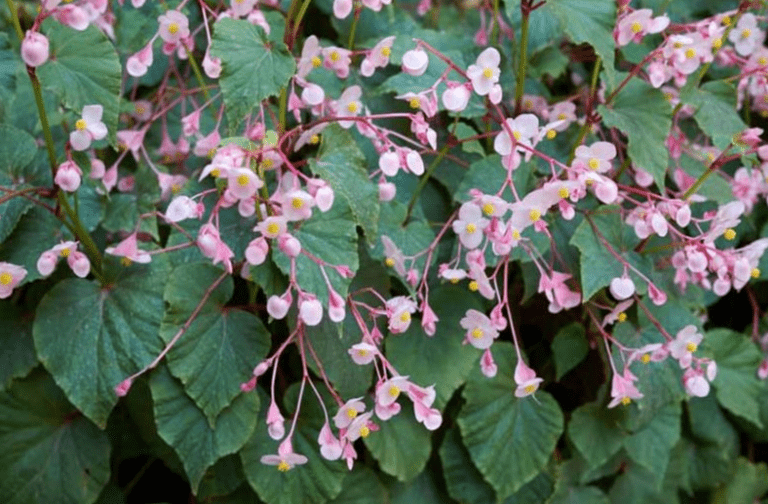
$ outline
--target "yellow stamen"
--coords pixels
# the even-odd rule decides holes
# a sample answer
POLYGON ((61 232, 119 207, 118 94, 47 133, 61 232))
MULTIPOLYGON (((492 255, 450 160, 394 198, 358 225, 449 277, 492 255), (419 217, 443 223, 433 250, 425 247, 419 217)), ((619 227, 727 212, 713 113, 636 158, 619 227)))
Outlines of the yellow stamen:
POLYGON ((564 113, 559 113, 557 117, 558 120, 565 120, 567 117, 568 116, 564 113))
POLYGON ((269 169, 273 167, 274 163, 274 161, 270 158, 264 158, 261 163, 262 167, 266 168, 264 169, 269 169))
POLYGON ((588 165, 591 170, 596 170, 600 167, 600 163, 598 159, 596 158, 590 158, 588 161, 588 165))
POLYGON ((651 357, 650 354, 645 354, 643 355, 642 355, 641 359, 640 359, 642 363, 647 364, 651 361, 651 357))
POLYGON ((60 256, 65 258, 69 256, 70 255, 70 251, 69 248, 65 248, 60 251, 60 256))
POLYGON ((356 113, 358 109, 358 106, 356 102, 350 102, 347 106, 348 111, 351 113, 356 113))
POLYGON ((357 351, 358 356, 362 357, 366 357, 368 355, 369 351, 365 349, 361 349, 357 351))
POLYGON ((87 125, 86 121, 83 119, 78 119, 75 124, 75 127, 78 131, 82 131, 86 129, 87 125))
POLYGON ((340 55, 338 51, 334 50, 335 51, 332 51, 330 55, 330 59, 332 62, 336 62, 340 59, 340 55))
POLYGON ((750 273, 750 276, 755 279, 760 277, 761 272, 759 268, 753 268, 750 273))
POLYGON ((322 63, 322 61, 318 56, 314 56, 311 60, 312 66, 316 68, 320 67, 322 63))
POLYGON ((357 417, 358 413, 354 408, 348 408, 346 412, 346 416, 350 419, 353 419, 357 417))
POLYGON ((624 312, 620 312, 617 316, 617 321, 620 322, 625 322, 627 318, 627 314, 624 312))
POLYGON ((520 140, 522 136, 520 132, 516 131, 513 131, 513 136, 516 141, 518 141, 520 140))
POLYGON ((554 139, 557 135, 557 132, 553 129, 549 129, 546 134, 546 138, 550 140, 554 139))
POLYGON ((310 138, 309 143, 313 145, 314 145, 318 144, 320 140, 320 136, 316 134, 313 134, 310 138))
POLYGON ((146 110, 145 107, 141 106, 142 105, 137 105, 135 108, 136 113, 140 115, 144 114, 146 110))
POLYGON ((631 29, 633 33, 639 33, 641 30, 642 32, 642 26, 639 22, 635 22, 631 25, 631 29))
POLYGON ((0 274, 0 285, 4 285, 5 286, 10 285, 13 280, 13 276, 8 272, 4 272, 0 274))
POLYGON ((297 210, 303 208, 304 205, 304 201, 300 198, 298 197, 294 197, 291 202, 292 207, 297 210))
POLYGON ((391 48, 386 46, 380 49, 382 50, 380 51, 381 55, 385 57, 389 57, 391 54, 391 48))
POLYGON ((742 39, 746 39, 750 37, 751 35, 751 30, 747 28, 744 28, 741 33, 741 37, 742 39))
POLYGON ((211 148, 207 153, 207 157, 209 158, 213 158, 215 156, 217 148, 211 148))
POLYGON ((268 234, 272 235, 276 235, 280 232, 280 227, 278 223, 274 222, 271 222, 266 226, 266 230, 268 234))
POLYGON ((485 67, 482 73, 484 78, 489 79, 493 76, 493 72, 491 68, 487 67, 485 67))
POLYGON ((524 392, 525 390, 526 394, 531 394, 536 391, 536 385, 531 384, 524 387, 524 392))
POLYGON ((518 230, 514 230, 513 229, 512 234, 513 239, 518 240, 521 238, 520 232, 518 230))
POLYGON ((539 220, 541 216, 541 211, 537 209, 531 209, 529 213, 529 217, 532 222, 535 222, 539 220))
POLYGON ((483 337, 483 332, 480 328, 476 328, 472 330, 471 334, 473 338, 478 339, 482 337, 483 337))
POLYGON ((395 265, 395 261, 393 258, 389 257, 387 257, 384 262, 385 262, 385 265, 389 267, 393 267, 395 265))
POLYGON ((473 234, 477 229, 476 225, 473 223, 468 223, 465 228, 466 232, 469 234, 473 234))
POLYGON ((411 316, 409 312, 403 312, 400 316, 399 318, 401 322, 406 323, 410 321, 411 320, 411 316))
POLYGON ((398 397, 400 393, 400 389, 395 385, 391 385, 388 391, 388 394, 392 397, 396 398, 398 397))
POLYGON ((625 396, 621 400, 622 405, 626 406, 630 404, 631 403, 631 399, 630 398, 625 396))
POLYGON ((174 194, 176 194, 181 191, 181 186, 178 184, 173 184, 171 187, 171 192, 174 194))
POLYGON ((724 231, 723 236, 726 240, 730 241, 734 239, 735 239, 736 235, 735 229, 729 228, 724 231))
POLYGON ((695 343, 689 342, 686 346, 686 350, 691 353, 696 351, 697 350, 697 346, 695 343))
POLYGON ((482 208, 483 212, 487 215, 492 215, 495 211, 495 207, 494 205, 490 203, 486 203, 482 208))
POLYGON ((420 100, 418 97, 414 97, 409 100, 409 104, 410 108, 414 109, 418 109, 420 106, 420 100))
POLYGON ((767 59, 764 55, 763 57, 758 58, 758 64, 762 66, 764 66, 768 64, 768 57, 767 59))
POLYGON ((218 178, 221 174, 221 172, 219 168, 213 168, 210 173, 214 178, 218 178))
POLYGON ((126 267, 132 266, 131 265, 133 261, 130 258, 123 256, 121 259, 121 264, 126 267))
POLYGON ((721 19, 721 23, 725 26, 729 26, 731 24, 732 20, 732 19, 730 16, 726 15, 721 19))
POLYGON ((173 35, 177 33, 179 30, 179 25, 176 23, 171 23, 168 27, 168 32, 173 35))
POLYGON ((475 281, 473 280, 469 282, 468 287, 470 291, 475 292, 479 289, 479 285, 477 281, 475 281))
POLYGON ((244 187, 244 186, 248 185, 249 181, 249 177, 245 174, 241 174, 237 179, 237 184, 244 187))
POLYGON ((277 470, 281 472, 285 472, 289 471, 291 467, 290 466, 286 461, 282 460, 281 460, 279 464, 277 466, 277 470))
POLYGON ((713 49, 717 49, 716 50, 721 48, 723 43, 722 38, 718 38, 720 37, 713 39, 711 45, 713 49))
POLYGON ((569 197, 570 195, 570 193, 567 187, 562 187, 558 190, 558 194, 561 199, 564 199, 569 197))
POLYGON ((366 438, 370 434, 370 430, 367 426, 363 425, 360 429, 360 435, 362 438, 366 438))
POLYGON ((685 52, 685 54, 686 58, 691 59, 695 57, 696 55, 697 54, 695 49, 693 48, 688 48, 685 52))

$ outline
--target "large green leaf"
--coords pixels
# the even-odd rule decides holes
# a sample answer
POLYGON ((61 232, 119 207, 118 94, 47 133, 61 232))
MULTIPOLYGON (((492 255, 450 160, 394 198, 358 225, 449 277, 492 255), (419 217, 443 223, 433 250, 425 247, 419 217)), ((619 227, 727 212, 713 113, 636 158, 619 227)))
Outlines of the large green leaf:
POLYGON ((7 239, 0 244, 0 260, 23 266, 28 273, 22 281, 23 284, 36 280, 42 277, 37 269, 36 263, 41 254, 55 245, 61 240, 65 239, 59 222, 50 212, 40 207, 35 206, 23 215, 13 231, 7 239))
POLYGON ((712 139, 712 143, 719 149, 725 149, 733 140, 734 135, 744 130, 746 126, 740 117, 736 109, 736 89, 732 84, 722 81, 705 82, 700 88, 692 88, 687 86, 681 91, 680 98, 683 103, 693 106, 696 110, 694 118, 701 130, 712 139))
POLYGON ((724 329, 717 329, 707 333, 704 340, 707 346, 713 353, 713 357, 717 365, 718 373, 713 383, 718 401, 726 409, 734 414, 747 420, 759 427, 763 427, 760 417, 760 407, 759 398, 765 387, 765 383, 758 379, 755 372, 761 361, 762 355, 757 346, 744 335, 724 329))
POLYGON ((466 402, 457 420, 466 446, 475 464, 488 482, 494 487, 499 498, 506 498, 540 473, 549 459, 563 430, 563 416, 558 404, 547 392, 538 391, 535 397, 515 398, 514 370, 517 358, 511 344, 500 342, 493 345, 493 353, 499 371, 494 378, 488 379, 477 368, 471 373, 463 393, 466 402))
POLYGON ((161 366, 152 376, 150 383, 154 405, 154 411, 159 436, 174 449, 182 461, 193 491, 196 492, 205 471, 223 456, 237 452, 245 443, 254 431, 257 423, 259 407, 259 398, 257 393, 243 394, 236 398, 229 407, 225 408, 216 419, 213 429, 205 416, 197 407, 194 402, 184 391, 182 384, 169 373, 165 366, 161 366))
POLYGON ((559 380, 580 363, 587 355, 589 351, 589 345, 586 338, 586 333, 583 325, 577 322, 575 322, 560 329, 553 340, 551 345, 556 373, 556 379, 559 380))
POLYGON ((0 392, 10 385, 12 379, 26 376, 37 363, 32 336, 32 320, 30 316, 23 313, 8 301, 0 301, 0 326, 2 330, 0 334, 0 392))
MULTIPOLYGON (((317 443, 318 435, 324 421, 323 415, 314 397, 305 396, 292 440, 293 452, 306 456, 308 460, 306 464, 298 465, 286 472, 278 471, 276 467, 261 464, 261 456, 277 453, 279 443, 270 438, 265 426, 259 426, 240 452, 246 479, 262 500, 271 504, 302 504, 306 503, 321 504, 337 497, 342 490, 342 484, 349 471, 343 461, 329 461, 321 457, 317 443)), ((298 386, 290 387, 285 396, 285 401, 294 410, 298 395, 298 386)), ((372 432, 371 437, 379 434, 372 432)), ((261 415, 266 411, 263 407, 261 415)))
POLYGON ((119 105, 122 77, 122 70, 116 50, 106 35, 93 25, 81 32, 55 22, 46 22, 46 34, 50 43, 50 60, 36 70, 43 86, 60 96, 65 106, 79 114, 84 106, 97 104, 103 107, 102 121, 108 127, 110 140, 114 142, 118 124, 119 105))
POLYGON ((25 379, 14 382, 8 391, 0 394, 0 464, 0 501, 6 504, 90 504, 96 500, 102 487, 108 482, 110 472, 109 461, 110 446, 107 436, 69 404, 61 391, 47 374, 39 370, 25 379))
MULTIPOLYGON (((35 181, 32 173, 26 169, 33 160, 38 150, 34 138, 24 131, 6 124, 0 124, 0 186, 12 190, 21 190, 40 180, 35 181)), ((8 200, 0 205, 0 244, 8 237, 21 218, 34 205, 31 201, 21 196, 17 196, 8 200)), ((6 192, 1 192, 0 198, 9 196, 6 192)))
POLYGON ((380 504, 388 501, 386 490, 374 471, 367 466, 362 464, 356 464, 353 470, 343 479, 343 487, 338 497, 329 502, 331 504, 380 504))
POLYGON ((614 59, 615 45, 613 35, 613 31, 616 21, 616 3, 611 0, 549 0, 541 10, 553 14, 559 19, 566 34, 576 43, 587 43, 593 46, 597 55, 601 58, 608 77, 609 88, 616 85, 616 73, 614 69, 614 59))
POLYGON ((441 408, 446 404, 455 390, 464 383, 473 367, 479 365, 481 352, 469 345, 463 344, 465 333, 459 323, 469 309, 484 310, 479 297, 467 290, 457 286, 447 284, 431 290, 429 301, 439 320, 435 334, 430 337, 425 334, 418 321, 414 321, 405 333, 398 335, 392 335, 386 339, 386 355, 401 374, 409 376, 411 380, 423 386, 435 385, 436 397, 435 406, 441 408))
POLYGON ((409 481, 419 475, 425 467, 431 452, 431 436, 429 431, 415 419, 412 407, 406 400, 401 399, 402 409, 399 414, 386 421, 380 423, 380 430, 364 439, 365 445, 379 464, 381 470, 395 477, 401 481, 409 481))
MULTIPOLYGON (((221 58, 222 64, 222 73, 219 81, 224 98, 230 130, 240 125, 247 115, 256 108, 262 100, 272 96, 277 96, 288 83, 296 68, 295 62, 282 41, 268 38, 261 27, 256 26, 248 21, 224 18, 214 23, 214 34, 210 50, 211 56, 221 58)), ((274 24, 271 30, 279 35, 282 31, 280 24, 274 24)))
POLYGON ((57 284, 45 295, 37 309, 33 330, 38 356, 72 403, 99 426, 103 427, 111 410, 117 401, 114 387, 152 361, 162 348, 158 333, 164 307, 162 294, 167 276, 167 262, 161 257, 156 256, 152 263, 145 265, 135 264, 125 269, 113 284, 101 288, 96 282, 79 279, 67 279, 57 284))
POLYGON ((737 460, 735 472, 731 481, 722 489, 716 493, 712 501, 715 504, 753 504, 768 491, 768 468, 765 463, 754 464, 745 458, 741 457, 737 460))
POLYGON ((629 457, 649 471, 658 478, 655 487, 660 485, 670 460, 670 453, 680 438, 680 424, 682 411, 679 403, 675 402, 668 405, 659 410, 651 422, 624 440, 624 446, 629 457))
POLYGON ((607 461, 621 449, 626 436, 625 431, 617 424, 621 414, 615 409, 609 409, 599 403, 588 403, 576 409, 572 414, 568 427, 568 436, 587 462, 589 469, 598 467, 607 461))
MULTIPOLYGON (((360 265, 357 251, 357 235, 355 223, 349 207, 342 201, 337 200, 329 211, 324 213, 317 211, 292 234, 301 242, 302 250, 331 265, 346 265, 355 273, 360 265)), ((316 262, 302 253, 296 259, 296 277, 298 285, 304 290, 314 294, 327 306, 328 296, 325 278, 316 262)), ((325 267, 331 284, 338 294, 346 298, 351 279, 341 277, 333 268, 325 267)), ((274 261, 284 274, 289 275, 291 270, 291 261, 285 254, 278 252, 272 255, 274 261)))
POLYGON ((368 171, 365 167, 365 158, 350 134, 337 125, 333 125, 323 131, 323 138, 318 159, 310 161, 310 167, 313 172, 328 182, 336 194, 341 195, 347 202, 354 216, 356 223, 362 227, 369 244, 373 244, 378 238, 379 202, 378 187, 369 179, 368 171))
MULTIPOLYGON (((402 225, 406 215, 406 205, 393 201, 388 204, 382 205, 380 214, 379 229, 380 235, 389 237, 402 252, 406 256, 413 256, 429 247, 435 236, 433 231, 425 221, 412 219, 406 226, 402 225)), ((372 258, 384 261, 384 247, 380 241, 369 251, 372 258)), ((423 268, 426 262, 425 256, 423 255, 412 264, 417 269, 423 268)), ((391 274, 396 275, 395 270, 391 269, 391 274)))
MULTIPOLYGON (((271 345, 271 337, 259 318, 251 313, 225 306, 232 296, 234 284, 231 276, 227 276, 211 294, 183 335, 176 343, 167 356, 169 368, 172 374, 181 380, 187 393, 204 413, 212 426, 223 409, 230 405, 235 397, 241 393, 240 384, 249 380, 253 367, 265 357, 271 345)), ((173 270, 165 287, 164 299, 167 305, 159 336, 167 343, 185 326, 207 290, 224 272, 208 263, 194 263, 179 266, 173 270)))
POLYGON ((617 128, 628 137, 628 154, 634 164, 650 173, 659 188, 665 188, 665 178, 668 165, 668 152, 665 143, 671 127, 671 107, 661 92, 643 81, 633 78, 619 93, 613 103, 607 106, 601 105, 597 108, 606 126, 617 128))

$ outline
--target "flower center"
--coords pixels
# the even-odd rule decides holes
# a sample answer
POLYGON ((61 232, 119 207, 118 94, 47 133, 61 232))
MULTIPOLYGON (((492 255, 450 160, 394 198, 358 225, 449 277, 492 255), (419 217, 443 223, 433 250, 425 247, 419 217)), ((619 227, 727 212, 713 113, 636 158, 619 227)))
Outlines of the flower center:
POLYGON ((411 320, 411 316, 409 312, 404 312, 399 316, 400 321, 405 323, 410 321, 411 320))
POLYGON ((529 213, 529 217, 532 222, 535 222, 539 220, 541 216, 541 211, 537 209, 531 209, 529 213))
POLYGON ((311 60, 312 66, 316 68, 320 67, 322 63, 322 60, 317 56, 315 56, 311 58, 311 60))
POLYGON ((697 346, 695 343, 689 342, 685 347, 687 351, 692 353, 696 351, 697 350, 697 346))
POLYGON ((716 38, 712 41, 712 47, 715 49, 719 49, 722 45, 722 38, 718 38, 720 37, 716 38))
POLYGON ((270 158, 264 158, 262 161, 262 166, 266 169, 271 169, 274 163, 272 159, 270 158))
POLYGON ((620 312, 617 316, 618 323, 619 322, 625 322, 627 318, 627 314, 624 312, 620 312))
POLYGON ((389 257, 388 257, 386 258, 385 259, 385 265, 389 267, 393 267, 395 265, 395 261, 393 258, 389 257))
POLYGON ((83 119, 78 119, 75 124, 75 128, 79 131, 83 131, 87 128, 87 124, 85 120, 83 119))
POLYGON ((547 139, 551 140, 555 138, 557 136, 557 132, 553 129, 551 129, 547 131, 546 135, 547 139))
POLYGON ((765 56, 758 58, 758 64, 762 66, 765 66, 767 63, 768 65, 768 58, 765 57, 765 56))
POLYGON ((351 113, 356 113, 358 109, 358 106, 356 102, 350 102, 347 106, 347 110, 351 113))
POLYGON ((518 240, 521 238, 520 232, 516 229, 512 231, 512 235, 513 239, 518 240))
POLYGON ((726 240, 730 241, 734 239, 735 239, 736 235, 735 229, 729 228, 724 231, 723 236, 726 240))
POLYGON ((515 130, 515 131, 512 132, 515 140, 518 141, 522 138, 522 136, 520 132, 515 130))
POLYGON ((319 143, 320 139, 319 135, 315 134, 313 134, 310 138, 310 144, 315 145, 319 143))
POLYGON ((588 160, 588 164, 589 168, 593 170, 597 170, 599 168, 600 164, 599 160, 598 159, 593 157, 588 160))
POLYGON ((146 110, 143 106, 137 105, 135 108, 136 113, 140 115, 144 114, 146 110))
POLYGON ((298 197, 294 197, 291 202, 292 207, 297 210, 303 208, 304 205, 304 201, 300 198, 298 197))
POLYGON ((483 212, 487 215, 492 215, 495 211, 495 207, 494 205, 490 203, 486 203, 483 207, 483 212))
POLYGON ((210 173, 214 178, 218 178, 220 176, 221 172, 219 168, 214 168, 210 173))
POLYGON ((249 181, 249 177, 244 174, 242 174, 238 176, 237 180, 237 184, 243 187, 248 185, 249 181))
POLYGON ((470 291, 475 292, 479 289, 479 285, 477 281, 473 280, 469 282, 468 287, 470 291))
POLYGON ((631 26, 631 31, 634 33, 639 33, 642 29, 642 25, 638 22, 634 22, 631 26))
POLYGON ((484 78, 489 79, 493 76, 493 71, 491 68, 487 67, 486 66, 483 70, 482 74, 484 78))
POLYGON ((468 223, 465 228, 466 232, 469 234, 473 234, 477 229, 476 225, 473 223, 468 223))
POLYGON ((290 470, 290 466, 286 461, 282 460, 281 460, 279 464, 277 466, 277 470, 281 472, 286 472, 290 470))
POLYGON ((366 438, 370 433, 370 429, 365 425, 363 425, 360 429, 360 433, 361 437, 366 438))
POLYGON ((369 351, 365 349, 361 349, 357 352, 360 357, 365 357, 368 355, 369 351))
POLYGON ((418 109, 420 106, 420 100, 418 97, 414 97, 409 100, 409 104, 410 108, 414 109, 418 109))
POLYGON ((685 54, 686 58, 691 59, 695 57, 696 55, 697 54, 695 49, 693 48, 688 48, 685 52, 685 54))
POLYGON ((478 339, 482 338, 484 333, 483 333, 482 329, 478 328, 476 328, 472 330, 471 334, 473 338, 478 339))
POLYGON ((70 252, 69 248, 65 248, 60 251, 60 256, 66 258, 70 255, 70 252))
POLYGON ((332 51, 330 55, 330 59, 332 62, 336 62, 340 59, 340 55, 338 51, 334 50, 335 51, 332 51))
POLYGON ((398 397, 400 393, 400 389, 395 385, 391 385, 388 391, 388 393, 391 397, 396 398, 398 397))
POLYGON ((759 268, 753 268, 750 273, 751 277, 755 279, 760 277, 761 272, 759 268))
POLYGON ((751 30, 747 28, 746 28, 742 30, 741 34, 741 38, 744 39, 748 39, 751 35, 751 30))
POLYGON ((565 120, 567 117, 568 116, 564 113, 559 113, 557 117, 558 120, 565 120))
POLYGON ((173 35, 177 33, 179 30, 179 25, 176 23, 171 23, 168 27, 168 32, 173 35))
POLYGON ((350 419, 354 419, 356 416, 357 418, 358 413, 354 408, 348 408, 346 414, 346 416, 350 419))
POLYGON ((8 272, 4 272, 0 274, 0 285, 4 285, 5 286, 10 285, 13 279, 13 276, 8 272))
POLYGON ((731 17, 726 15, 722 18, 721 22, 724 26, 728 26, 730 25, 732 20, 731 17))
POLYGON ((270 222, 266 227, 267 233, 271 235, 277 235, 280 229, 280 225, 274 222, 270 222))
POLYGON ((391 54, 391 48, 389 47, 382 47, 380 51, 381 55, 385 57, 389 57, 391 54))
POLYGON ((561 199, 564 199, 569 197, 570 195, 569 189, 565 187, 561 187, 558 191, 558 194, 561 199))
POLYGON ((123 256, 121 259, 121 264, 126 267, 132 266, 131 265, 133 261, 129 258, 129 257, 123 256))
POLYGON ((207 155, 208 158, 212 158, 215 156, 216 152, 217 149, 215 147, 208 150, 207 155))
POLYGON ((531 394, 536 391, 536 385, 530 384, 524 387, 524 391, 528 394, 531 394))
POLYGON ((631 403, 631 399, 628 397, 626 396, 621 399, 621 401, 622 405, 626 406, 630 404, 631 403))
POLYGON ((643 354, 640 360, 641 360, 642 363, 647 364, 651 361, 651 357, 650 354, 643 354))
POLYGON ((176 194, 181 191, 181 186, 178 184, 174 184, 171 186, 171 190, 173 194, 176 194))

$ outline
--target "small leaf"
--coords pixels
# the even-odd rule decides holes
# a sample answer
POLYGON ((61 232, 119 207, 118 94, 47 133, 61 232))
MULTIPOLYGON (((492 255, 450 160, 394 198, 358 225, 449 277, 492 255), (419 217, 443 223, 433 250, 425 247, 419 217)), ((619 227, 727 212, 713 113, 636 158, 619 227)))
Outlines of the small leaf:
POLYGON ((743 131, 747 127, 744 123, 736 110, 737 96, 736 89, 732 84, 722 81, 705 82, 699 89, 686 87, 681 90, 680 96, 681 102, 693 106, 696 110, 693 117, 703 132, 712 139, 712 143, 719 149, 725 149, 733 140, 734 135, 743 131))
POLYGON ((328 182, 335 193, 342 196, 346 201, 354 216, 356 223, 362 227, 369 245, 378 240, 379 200, 378 187, 369 179, 367 170, 365 166, 365 158, 350 134, 335 124, 323 130, 321 146, 318 159, 310 161, 310 167, 313 173, 321 177, 328 182))
POLYGON ((576 409, 572 414, 568 427, 568 435, 580 453, 588 463, 588 469, 593 469, 599 467, 607 461, 621 449, 626 435, 625 431, 618 425, 617 419, 620 418, 620 413, 615 410, 609 409, 598 403, 588 403, 576 409))
POLYGON ((17 308, 8 301, 0 301, 0 325, 3 329, 0 333, 0 392, 10 385, 12 379, 26 376, 38 363, 32 337, 32 320, 29 315, 25 315, 17 308))
POLYGON ((466 446, 475 464, 488 482, 494 487, 499 498, 505 498, 515 492, 542 471, 550 457, 563 430, 563 416, 558 404, 548 393, 542 391, 536 392, 536 397, 516 398, 514 394, 514 372, 516 357, 512 346, 507 343, 499 342, 492 347, 499 373, 494 378, 488 379, 477 368, 471 373, 463 393, 466 402, 457 420, 466 446))
POLYGON ((78 31, 49 19, 43 24, 47 27, 45 31, 50 43, 50 59, 36 70, 42 85, 61 97, 65 106, 79 114, 85 105, 101 105, 103 109, 102 121, 108 128, 110 140, 114 143, 117 130, 122 77, 122 70, 119 59, 114 47, 106 35, 93 25, 82 31, 78 31))
POLYGON ((380 504, 388 501, 386 489, 381 482, 374 471, 367 466, 362 464, 356 464, 353 470, 343 479, 343 487, 338 497, 329 502, 329 504, 380 504))
POLYGON ((640 430, 624 440, 624 446, 629 457, 649 471, 657 478, 655 486, 657 489, 662 481, 670 460, 670 453, 680 438, 680 426, 682 410, 679 403, 671 403, 658 411, 653 420, 640 430))
MULTIPOLYGON (((259 318, 248 312, 224 306, 231 299, 234 288, 232 277, 228 275, 223 282, 215 289, 185 332, 168 354, 167 361, 171 373, 182 381, 185 391, 203 411, 213 427, 217 416, 241 393, 240 384, 250 379, 252 368, 265 357, 271 345, 271 336, 259 318)), ((195 263, 180 266, 174 269, 165 287, 164 298, 167 305, 159 336, 168 344, 188 321, 209 287, 222 275, 221 270, 207 263, 195 263)))
POLYGON ((588 354, 589 348, 584 327, 582 324, 574 322, 560 329, 554 338, 551 345, 556 372, 556 378, 558 381, 581 362, 588 354))
POLYGON ((7 392, 0 393, 0 463, 0 501, 5 503, 44 504, 56 503, 67 504, 90 504, 96 500, 102 488, 108 482, 110 471, 110 445, 107 436, 71 406, 49 375, 38 369, 27 378, 15 382, 7 392))
POLYGON ((628 154, 634 164, 652 175, 657 186, 663 190, 665 186, 665 180, 668 164, 668 150, 665 143, 671 127, 671 107, 661 92, 641 80, 633 78, 618 94, 612 105, 607 106, 603 105, 598 106, 598 110, 606 126, 617 128, 628 137, 628 154), (641 103, 642 107, 637 106, 641 103))
MULTIPOLYGON (((295 62, 284 43, 268 37, 261 27, 256 26, 246 20, 236 20, 229 18, 224 18, 214 23, 214 33, 210 51, 212 57, 222 58, 222 72, 219 82, 224 98, 230 130, 236 130, 248 114, 256 108, 262 100, 272 96, 277 96, 288 83, 296 68, 295 62)), ((276 36, 285 29, 276 23, 271 27, 276 36)))
POLYGON ((72 403, 99 426, 104 428, 108 415, 117 401, 114 387, 132 374, 151 362, 161 349, 161 341, 158 336, 164 305, 162 295, 167 273, 165 258, 156 256, 152 263, 145 265, 135 264, 125 269, 116 283, 103 288, 95 282, 79 279, 68 279, 58 283, 46 294, 37 308, 33 333, 39 357, 72 403))
MULTIPOLYGON (((19 191, 36 183, 42 185, 43 180, 35 180, 35 174, 33 170, 28 169, 38 150, 34 138, 24 131, 6 124, 0 124, 0 185, 11 191, 19 191)), ((33 205, 31 201, 21 196, 16 196, 0 204, 0 244, 11 234, 23 215, 31 209, 33 205)), ((3 192, 0 197, 7 197, 9 193, 3 192)))
POLYGON ((737 459, 735 472, 731 480, 724 489, 716 493, 712 501, 716 504, 751 504, 755 502, 768 491, 768 468, 765 463, 755 464, 743 457, 737 459))
POLYGON ((182 384, 170 374, 165 366, 161 366, 153 374, 150 380, 150 386, 154 403, 154 411, 159 436, 174 449, 181 459, 190 482, 193 492, 196 492, 206 470, 222 457, 236 452, 244 445, 255 429, 259 410, 259 396, 255 393, 240 394, 216 419, 213 429, 205 416, 185 393, 182 384))

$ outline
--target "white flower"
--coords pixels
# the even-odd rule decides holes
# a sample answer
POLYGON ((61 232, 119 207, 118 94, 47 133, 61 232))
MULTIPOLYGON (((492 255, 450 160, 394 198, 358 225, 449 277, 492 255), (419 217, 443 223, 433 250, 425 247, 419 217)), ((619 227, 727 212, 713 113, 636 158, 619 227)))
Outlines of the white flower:
POLYGON ((87 149, 90 145, 92 140, 99 140, 103 138, 107 135, 107 127, 101 120, 104 108, 100 105, 87 105, 83 107, 81 119, 77 120, 75 124, 75 130, 70 133, 70 143, 73 149, 79 151, 87 149))
POLYGON ((499 71, 500 57, 499 51, 492 47, 488 47, 478 57, 475 64, 468 66, 467 75, 470 79, 475 92, 479 95, 483 96, 488 95, 499 80, 500 70, 499 71))
POLYGON ((483 239, 483 230, 488 226, 489 221, 482 217, 482 209, 474 203, 470 202, 466 202, 460 208, 458 218, 452 224, 454 232, 458 235, 463 246, 469 249, 477 248, 481 243, 483 239))

